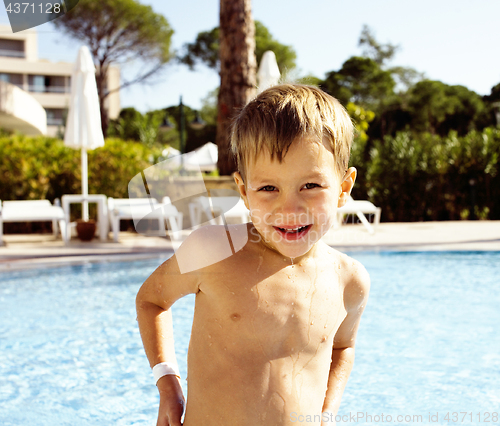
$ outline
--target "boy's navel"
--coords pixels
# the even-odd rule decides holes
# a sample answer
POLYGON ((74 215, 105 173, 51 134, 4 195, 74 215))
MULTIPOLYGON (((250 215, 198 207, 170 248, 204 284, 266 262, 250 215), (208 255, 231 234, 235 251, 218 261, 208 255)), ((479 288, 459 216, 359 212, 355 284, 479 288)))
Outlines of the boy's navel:
POLYGON ((230 317, 233 321, 237 321, 241 319, 241 315, 237 313, 234 313, 230 315, 230 317))

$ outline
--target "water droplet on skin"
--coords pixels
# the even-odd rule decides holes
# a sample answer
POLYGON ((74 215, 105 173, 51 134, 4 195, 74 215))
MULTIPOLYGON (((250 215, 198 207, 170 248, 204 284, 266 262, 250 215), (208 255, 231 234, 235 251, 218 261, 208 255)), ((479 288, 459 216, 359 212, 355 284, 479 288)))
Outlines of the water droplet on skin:
POLYGON ((259 271, 262 265, 263 261, 263 256, 259 255, 259 263, 257 268, 257 272, 259 271))
POLYGON ((293 319, 294 315, 294 314, 292 314, 291 316, 293 319))
POLYGON ((314 321, 312 321, 311 320, 310 325, 313 325, 314 323, 314 321))
POLYGON ((294 302, 291 302, 292 307, 294 304, 294 302))

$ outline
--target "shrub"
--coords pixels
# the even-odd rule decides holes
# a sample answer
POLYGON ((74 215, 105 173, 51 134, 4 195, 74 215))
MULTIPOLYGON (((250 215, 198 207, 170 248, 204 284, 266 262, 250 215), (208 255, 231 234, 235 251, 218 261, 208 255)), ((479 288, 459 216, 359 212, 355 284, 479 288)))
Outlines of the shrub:
POLYGON ((500 177, 499 173, 500 147, 500 133, 498 129, 488 128, 481 132, 472 131, 460 138, 455 131, 444 138, 426 133, 417 135, 409 132, 397 133, 395 137, 387 136, 381 141, 376 141, 372 151, 367 173, 366 190, 371 200, 376 204, 381 206, 385 221, 457 220, 470 216, 474 204, 474 214, 483 218, 500 219, 500 177))
MULTIPOLYGON (((81 151, 66 147, 61 140, 44 136, 30 137, 19 135, 0 135, 0 200, 26 200, 47 199, 53 202, 55 198, 60 198, 65 194, 81 194, 81 151)), ((89 193, 100 194, 118 198, 128 197, 128 181, 142 170, 152 165, 161 154, 161 148, 149 148, 143 144, 111 138, 106 140, 105 146, 88 152, 88 171, 89 193)))

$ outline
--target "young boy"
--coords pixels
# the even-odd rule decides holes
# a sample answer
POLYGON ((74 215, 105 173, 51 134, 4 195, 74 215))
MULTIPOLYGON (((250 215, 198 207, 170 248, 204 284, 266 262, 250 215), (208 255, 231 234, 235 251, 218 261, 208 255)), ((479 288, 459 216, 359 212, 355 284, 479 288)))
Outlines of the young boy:
POLYGON ((223 226, 207 226, 194 231, 185 241, 175 255, 158 268, 145 282, 137 296, 138 321, 147 356, 155 374, 160 395, 158 426, 178 426, 185 406, 176 366, 169 309, 176 300, 189 293, 196 293, 195 311, 188 356, 188 399, 183 426, 272 426, 296 424, 319 425, 333 424, 354 360, 354 344, 359 322, 368 297, 369 276, 361 264, 328 246, 320 240, 333 224, 337 208, 346 202, 356 178, 356 169, 347 168, 353 131, 352 121, 338 101, 317 88, 300 85, 279 85, 262 92, 244 108, 234 122, 231 144, 238 161, 239 172, 235 173, 235 180, 245 204, 250 211, 251 223, 231 226, 228 233, 223 226), (229 256, 217 256, 231 237, 243 233, 248 233, 248 241, 229 256), (190 258, 194 265, 187 273, 178 266, 190 258))

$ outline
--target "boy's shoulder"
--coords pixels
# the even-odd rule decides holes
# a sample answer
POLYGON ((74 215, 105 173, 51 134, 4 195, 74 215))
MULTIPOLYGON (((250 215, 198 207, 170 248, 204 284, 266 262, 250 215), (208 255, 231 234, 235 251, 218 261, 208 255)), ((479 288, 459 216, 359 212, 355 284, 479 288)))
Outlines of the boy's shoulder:
POLYGON ((345 270, 344 279, 344 303, 347 310, 352 309, 354 310, 363 309, 369 294, 370 286, 370 277, 365 267, 358 261, 344 254, 343 255, 343 262, 345 270))
POLYGON ((370 277, 365 267, 357 260, 332 248, 329 248, 328 253, 329 257, 329 261, 333 262, 338 266, 338 270, 344 291, 344 300, 346 309, 352 308, 356 308, 363 304, 368 296, 370 285, 370 277))
POLYGON ((209 225, 201 227, 193 231, 186 239, 177 250, 175 254, 181 272, 188 272, 201 269, 219 262, 230 257, 246 245, 248 238, 248 231, 247 224, 240 224, 236 225, 209 225))
POLYGON ((339 259, 342 270, 343 269, 349 273, 353 279, 357 281, 364 282, 368 281, 369 286, 369 275, 366 269, 362 263, 355 259, 343 253, 339 252, 339 259))

